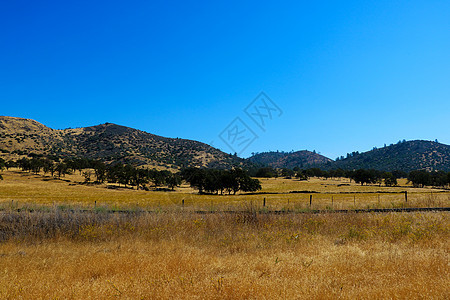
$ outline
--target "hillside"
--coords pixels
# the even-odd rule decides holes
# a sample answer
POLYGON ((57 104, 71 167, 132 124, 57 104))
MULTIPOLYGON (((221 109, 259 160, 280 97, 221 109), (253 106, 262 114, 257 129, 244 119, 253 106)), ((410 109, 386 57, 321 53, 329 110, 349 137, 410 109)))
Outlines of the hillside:
POLYGON ((177 168, 185 166, 210 167, 227 167, 247 164, 244 160, 228 154, 201 142, 184 139, 163 137, 132 128, 109 123, 88 127, 72 129, 56 130, 45 126, 34 120, 11 117, 0 116, 0 150, 4 158, 15 158, 32 153, 39 155, 62 157, 84 157, 94 159, 101 159, 105 161, 119 161, 137 165, 160 166, 171 168, 177 168))
POLYGON ((34 120, 0 116, 0 156, 6 159, 16 159, 26 155, 33 154, 63 158, 68 157, 84 157, 94 159, 101 159, 107 162, 116 161, 138 165, 146 165, 152 167, 177 168, 191 166, 225 168, 233 166, 267 165, 279 168, 291 168, 298 167, 302 168, 319 167, 323 169, 348 169, 371 168, 381 170, 396 170, 409 171, 419 169, 450 171, 450 146, 436 142, 418 140, 401 142, 362 153, 355 152, 346 158, 335 161, 316 153, 305 150, 294 152, 265 152, 256 154, 246 160, 230 155, 208 145, 197 141, 175 138, 167 138, 131 128, 110 123, 81 128, 58 130, 50 128, 34 120))
POLYGON ((277 168, 288 168, 293 169, 294 167, 307 168, 316 165, 320 164, 324 164, 333 161, 326 157, 316 153, 305 150, 300 151, 292 152, 268 152, 258 153, 247 159, 251 162, 260 165, 264 165, 271 166, 277 168))
POLYGON ((450 171, 450 146, 436 142, 420 140, 415 140, 411 141, 406 141, 381 148, 375 148, 370 151, 362 153, 356 153, 347 158, 320 166, 324 169, 334 169, 338 168, 347 169, 358 169, 360 168, 367 169, 371 168, 385 171, 400 170, 407 172, 418 169, 450 171))

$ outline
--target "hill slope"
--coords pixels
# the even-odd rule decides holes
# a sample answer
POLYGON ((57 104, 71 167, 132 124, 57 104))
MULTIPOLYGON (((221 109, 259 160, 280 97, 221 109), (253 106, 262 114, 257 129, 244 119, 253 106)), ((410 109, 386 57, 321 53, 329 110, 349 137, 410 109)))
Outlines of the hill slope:
POLYGON ((16 156, 20 154, 28 154, 32 153, 40 155, 63 157, 83 157, 108 161, 118 161, 139 165, 162 166, 176 168, 185 166, 212 167, 229 167, 233 165, 242 165, 246 163, 243 159, 225 153, 206 144, 197 141, 175 138, 166 138, 135 129, 127 127, 109 123, 83 128, 56 130, 45 126, 34 120, 0 116, 0 148, 5 156, 16 156))
POLYGON ((450 171, 450 146, 436 142, 420 140, 415 140, 411 141, 407 141, 376 149, 363 153, 359 153, 344 159, 320 166, 325 169, 334 169, 338 168, 347 169, 357 169, 362 168, 367 169, 371 168, 385 171, 400 170, 407 172, 418 169, 450 171))
POLYGON ((321 164, 325 164, 332 161, 332 160, 326 157, 316 153, 305 150, 294 152, 268 152, 258 153, 248 158, 250 162, 261 165, 266 165, 271 166, 277 168, 289 168, 291 169, 295 167, 306 168, 316 165, 321 164))

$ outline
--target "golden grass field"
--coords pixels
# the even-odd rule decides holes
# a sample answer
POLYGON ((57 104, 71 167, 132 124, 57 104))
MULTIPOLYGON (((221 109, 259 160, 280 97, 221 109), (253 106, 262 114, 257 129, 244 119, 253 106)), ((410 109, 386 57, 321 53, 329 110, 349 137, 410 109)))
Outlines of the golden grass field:
POLYGON ((216 195, 200 195, 187 185, 183 185, 173 192, 164 192, 127 189, 108 189, 103 185, 97 185, 89 186, 77 184, 85 179, 79 173, 60 178, 67 181, 54 179, 49 176, 35 175, 17 170, 3 172, 4 181, 0 181, 0 206, 10 206, 12 202, 15 207, 42 205, 48 206, 59 205, 93 208, 96 202, 97 207, 103 207, 122 209, 138 208, 143 209, 175 209, 180 207, 183 199, 185 204, 184 210, 221 210, 245 208, 251 205, 260 208, 263 204, 263 199, 266 198, 266 209, 279 210, 283 209, 296 210, 309 209, 309 198, 312 193, 288 193, 292 191, 311 191, 320 193, 313 193, 312 209, 345 209, 381 207, 385 208, 400 207, 434 207, 450 205, 450 190, 415 188, 406 184, 406 179, 399 179, 399 187, 388 187, 375 185, 367 186, 361 186, 344 178, 327 180, 314 178, 307 181, 301 181, 294 179, 272 178, 261 178, 262 188, 260 194, 216 195), (398 192, 408 191, 408 203, 405 203, 404 195, 398 192), (390 194, 386 192, 395 192, 390 194))
POLYGON ((330 180, 312 179, 306 182, 284 179, 262 179, 263 192, 276 194, 224 196, 198 195, 186 185, 173 192, 148 192, 124 189, 111 190, 101 186, 72 185, 82 178, 77 175, 66 176, 69 182, 55 180, 43 181, 44 177, 14 171, 3 171, 4 181, 0 181, 0 256, 0 299, 325 299, 449 299, 449 218, 447 212, 402 213, 294 214, 277 215, 258 213, 264 196, 269 209, 306 209, 309 205, 309 194, 290 194, 285 192, 296 190, 319 191, 323 194, 313 194, 313 208, 326 208, 334 197, 335 208, 421 206, 449 206, 448 194, 429 189, 414 189, 401 182, 402 187, 357 186, 345 180, 330 180), (64 207, 92 208, 96 200, 97 207, 153 209, 154 213, 113 214, 99 210, 85 213, 67 211, 64 207), (379 194, 368 193, 379 191, 408 191, 408 204, 401 194, 379 194), (41 208, 32 212, 16 212, 15 207, 30 207, 41 208), (194 212, 201 209, 218 211, 214 214, 201 214, 194 212), (231 208, 243 211, 235 214, 220 212, 231 208), (359 192, 355 194, 340 194, 340 192, 359 192), (185 198, 185 208, 179 205, 185 198))

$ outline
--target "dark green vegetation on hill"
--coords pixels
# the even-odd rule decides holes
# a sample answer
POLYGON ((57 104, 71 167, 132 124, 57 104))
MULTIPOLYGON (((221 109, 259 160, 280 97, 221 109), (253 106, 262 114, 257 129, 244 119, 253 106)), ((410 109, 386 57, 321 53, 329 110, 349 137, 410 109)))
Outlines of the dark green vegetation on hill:
POLYGON ((246 160, 223 152, 206 144, 191 140, 176 138, 166 138, 139 130, 127 127, 109 123, 83 128, 56 130, 45 126, 33 120, 9 117, 0 117, 0 147, 6 159, 18 159, 20 155, 28 155, 32 154, 41 156, 62 158, 77 157, 92 159, 100 159, 106 162, 118 162, 136 165, 144 165, 165 167, 170 168, 195 167, 228 168, 232 166, 246 166, 246 160))
POLYGON ((333 161, 326 157, 311 151, 303 150, 302 151, 290 152, 278 152, 280 151, 272 152, 267 152, 257 153, 251 156, 249 159, 250 162, 260 165, 265 165, 277 168, 287 168, 291 169, 297 167, 304 168, 320 164, 324 164, 333 161))
POLYGON ((400 170, 404 172, 408 172, 422 169, 431 171, 435 170, 450 171, 450 146, 436 142, 419 140, 405 141, 394 144, 362 153, 356 152, 348 153, 346 157, 342 156, 334 161, 316 153, 307 151, 289 152, 268 152, 256 154, 249 158, 251 162, 271 167, 292 169, 297 168, 305 169, 315 167, 325 170, 341 169, 345 170, 368 169, 372 169, 386 171, 400 170))
POLYGON ((349 170, 352 169, 373 169, 386 171, 401 170, 405 172, 422 169, 431 171, 433 170, 450 171, 450 146, 436 142, 419 140, 399 142, 382 148, 375 148, 370 151, 362 153, 355 152, 328 164, 322 165, 320 167, 327 170, 340 168, 349 170))
POLYGON ((314 167, 324 170, 341 169, 345 170, 372 169, 384 171, 393 171, 397 170, 407 172, 414 170, 435 170, 450 171, 450 146, 436 142, 418 140, 401 142, 362 153, 356 152, 348 153, 346 157, 342 156, 334 161, 317 153, 305 150, 293 152, 265 152, 255 154, 246 160, 223 152, 204 143, 185 139, 163 137, 132 128, 109 123, 88 127, 72 129, 56 130, 45 126, 33 120, 10 117, 0 117, 0 156, 7 161, 12 160, 16 161, 24 157, 47 157, 55 161, 71 158, 84 158, 94 160, 101 160, 106 163, 119 163, 151 167, 177 169, 191 167, 201 167, 221 169, 236 167, 253 170, 256 175, 255 166, 262 167, 266 166, 281 169, 306 169, 314 167))

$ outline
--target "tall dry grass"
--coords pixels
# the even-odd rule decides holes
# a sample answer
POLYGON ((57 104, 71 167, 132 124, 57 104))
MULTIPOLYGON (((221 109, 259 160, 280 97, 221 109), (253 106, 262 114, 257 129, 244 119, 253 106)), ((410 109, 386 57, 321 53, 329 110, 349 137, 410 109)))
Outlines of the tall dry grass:
POLYGON ((272 215, 257 213, 249 206, 246 212, 235 214, 198 214, 190 212, 172 212, 123 214, 68 212, 56 208, 46 211, 25 212, 6 211, 0 212, 0 299, 47 299, 51 298, 130 299, 302 299, 306 298, 325 299, 381 299, 449 299, 449 226, 448 213, 332 214, 315 215, 309 214, 272 215))

